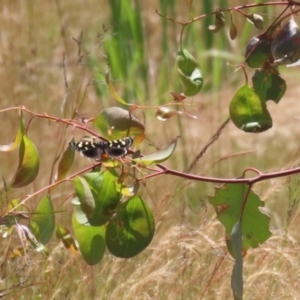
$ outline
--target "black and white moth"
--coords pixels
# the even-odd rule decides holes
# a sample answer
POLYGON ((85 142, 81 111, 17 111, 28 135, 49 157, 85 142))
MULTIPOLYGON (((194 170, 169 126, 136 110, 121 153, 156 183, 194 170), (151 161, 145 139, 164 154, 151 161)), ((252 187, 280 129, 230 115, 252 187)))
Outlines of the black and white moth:
POLYGON ((69 146, 75 150, 79 151, 83 155, 91 159, 100 160, 104 158, 121 158, 125 156, 128 152, 129 147, 133 144, 133 137, 126 137, 121 139, 109 141, 100 141, 94 138, 90 137, 83 137, 80 142, 70 141, 69 146))

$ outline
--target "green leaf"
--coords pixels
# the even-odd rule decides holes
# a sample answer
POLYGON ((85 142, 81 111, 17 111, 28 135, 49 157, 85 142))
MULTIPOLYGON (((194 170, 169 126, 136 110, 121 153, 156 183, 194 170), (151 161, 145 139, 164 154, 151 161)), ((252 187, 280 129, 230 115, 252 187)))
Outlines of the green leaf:
POLYGON ((31 222, 30 223, 30 228, 39 242, 45 245, 48 243, 52 236, 55 228, 55 220, 53 204, 50 195, 47 195, 40 201, 34 213, 34 215, 31 222))
POLYGON ((71 202, 73 206, 73 213, 75 214, 77 221, 81 224, 88 224, 89 222, 88 218, 86 214, 81 206, 81 204, 79 198, 75 196, 72 200, 71 202))
POLYGON ((58 169, 57 177, 56 181, 59 181, 67 177, 72 166, 74 159, 75 155, 75 151, 71 147, 67 147, 67 148, 64 152, 62 157, 59 162, 58 169))
POLYGON ((19 162, 18 169, 12 183, 12 187, 17 188, 23 187, 29 184, 34 181, 38 173, 39 169, 39 158, 37 150, 35 146, 31 140, 25 135, 24 135, 21 142, 19 150, 19 162))
POLYGON ((108 222, 115 210, 122 196, 121 193, 116 190, 116 182, 118 178, 117 174, 112 168, 101 173, 97 172, 88 173, 84 175, 84 177, 88 184, 93 196, 95 205, 94 214, 92 217, 88 217, 89 224, 94 226, 98 226, 103 225, 108 222))
POLYGON ((21 142, 23 137, 25 134, 25 122, 24 120, 22 111, 21 110, 20 126, 19 128, 15 139, 14 142, 6 145, 1 145, 0 147, 0 151, 7 152, 12 151, 17 147, 19 146, 21 142))
POLYGON ((74 188, 75 186, 76 195, 80 202, 80 206, 82 211, 84 212, 88 219, 94 216, 95 210, 95 201, 89 185, 87 181, 83 178, 79 176, 78 176, 73 180, 74 188))
POLYGON ((265 64, 267 64, 272 57, 271 52, 270 42, 268 38, 264 35, 258 35, 260 36, 253 37, 250 39, 246 47, 246 51, 245 56, 247 65, 252 68, 263 68, 265 64))
POLYGON ((117 191, 116 187, 116 183, 118 176, 114 170, 110 169, 103 172, 94 172, 85 174, 83 178, 79 177, 74 182, 77 197, 72 200, 72 204, 74 205, 74 213, 78 222, 81 224, 89 224, 95 226, 103 225, 108 222, 112 215, 122 196, 120 192, 117 191))
POLYGON ((76 244, 69 231, 69 230, 64 227, 60 225, 57 225, 56 228, 56 237, 62 241, 66 249, 70 252, 76 254, 74 253, 78 253, 76 244))
POLYGON ((119 192, 124 196, 130 197, 135 195, 138 191, 140 186, 140 182, 138 181, 134 182, 130 184, 125 184, 121 177, 123 176, 121 176, 115 183, 116 190, 119 192))
POLYGON ((104 137, 107 139, 118 139, 122 138, 126 136, 134 136, 137 143, 140 137, 141 142, 144 138, 144 133, 145 129, 143 124, 135 117, 128 111, 118 107, 111 107, 104 110, 94 119, 93 124, 102 135, 104 137))
POLYGON ((13 227, 22 220, 28 220, 28 214, 30 214, 28 211, 27 207, 23 204, 20 205, 21 202, 20 199, 12 199, 14 200, 10 200, 6 208, 5 209, 5 213, 6 215, 1 217, 0 220, 0 225, 4 225, 8 228, 7 229, 6 233, 4 233, 5 229, 3 227, 2 229, 3 231, 2 236, 10 235, 12 232, 9 228, 13 227))
POLYGON ((250 132, 257 133, 265 131, 272 127, 272 119, 270 114, 267 109, 266 102, 260 98, 260 96, 251 88, 247 85, 244 85, 237 91, 231 101, 229 109, 230 117, 234 124, 240 129, 246 132, 250 132))
POLYGON ((24 128, 24 122, 22 117, 20 127, 15 138, 14 142, 4 145, 0 145, 0 151, 4 152, 8 152, 12 151, 17 148, 20 144, 22 140, 22 138, 24 134, 25 129, 24 128))
POLYGON ((177 54, 176 60, 177 66, 177 70, 181 81, 184 87, 184 92, 185 96, 194 96, 199 93, 201 89, 203 84, 203 80, 201 71, 200 67, 198 63, 192 55, 185 49, 180 49, 177 54))
POLYGON ((137 195, 136 195, 118 206, 115 218, 110 220, 107 227, 106 236, 106 242, 108 250, 115 256, 123 258, 129 258, 135 256, 146 248, 150 243, 153 237, 155 229, 155 225, 154 218, 151 211, 145 202, 137 195))
POLYGON ((168 159, 173 153, 176 147, 177 141, 177 137, 168 147, 163 150, 157 152, 147 156, 144 156, 139 158, 131 159, 138 164, 143 166, 147 166, 153 164, 157 164, 162 162, 168 159))
POLYGON ((243 251, 242 246, 243 242, 242 238, 242 227, 240 221, 238 221, 234 226, 232 230, 231 237, 231 242, 234 254, 235 260, 231 278, 231 286, 235 300, 242 300, 243 298, 243 251))
MULTIPOLYGON (((210 204, 213 205, 219 220, 225 227, 227 236, 230 236, 234 226, 239 220, 244 198, 249 187, 245 184, 228 184, 216 189, 215 195, 209 197, 210 204)), ((244 208, 242 217, 243 241, 243 250, 245 251, 250 247, 255 248, 267 240, 271 236, 271 232, 269 230, 269 217, 261 212, 258 207, 264 207, 264 202, 260 200, 258 196, 252 191, 250 191, 244 208)), ((233 248, 229 240, 228 247, 230 251, 233 248)), ((231 251, 231 255, 235 254, 231 251)))
POLYGON ((92 265, 98 264, 101 260, 103 258, 106 247, 105 242, 105 226, 86 226, 81 224, 77 222, 76 218, 73 214, 72 222, 75 235, 77 240, 79 244, 80 251, 83 257, 87 264, 92 265))
POLYGON ((282 79, 278 74, 279 73, 274 73, 267 70, 259 69, 260 70, 256 70, 252 78, 253 86, 253 87, 255 91, 263 101, 272 100, 276 103, 278 103, 285 93, 287 86, 285 80, 282 79))

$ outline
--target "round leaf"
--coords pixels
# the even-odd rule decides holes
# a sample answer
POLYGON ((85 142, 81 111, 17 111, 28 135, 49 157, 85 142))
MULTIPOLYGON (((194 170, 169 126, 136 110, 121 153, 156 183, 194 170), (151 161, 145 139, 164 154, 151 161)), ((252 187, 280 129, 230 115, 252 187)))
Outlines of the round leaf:
MULTIPOLYGON (((245 184, 228 184, 215 189, 215 195, 209 197, 210 204, 213 205, 219 220, 224 226, 226 230, 226 235, 230 238, 234 226, 239 220, 244 198, 249 187, 245 184)), ((243 241, 243 250, 245 251, 250 247, 256 248, 257 247, 268 239, 271 235, 269 228, 269 217, 261 212, 258 207, 264 207, 264 202, 260 200, 258 196, 252 191, 250 191, 243 211, 241 227, 242 227, 243 241)))
POLYGON ((83 257, 87 264, 92 265, 98 264, 101 260, 103 258, 106 247, 105 242, 105 226, 86 226, 81 224, 77 222, 76 218, 73 214, 72 222, 75 235, 77 240, 79 244, 80 251, 83 257))
POLYGON ((95 205, 94 213, 92 217, 88 218, 89 224, 96 226, 103 225, 109 221, 122 196, 120 192, 117 191, 116 186, 116 182, 119 176, 112 170, 107 170, 102 173, 96 172, 89 173, 84 175, 85 180, 88 184, 93 196, 95 205))
POLYGON ((126 136, 135 136, 135 142, 141 142, 144 138, 144 133, 145 129, 142 123, 136 118, 128 111, 118 107, 111 107, 104 110, 94 119, 93 123, 99 132, 101 132, 102 136, 108 139, 118 139, 122 138, 126 136))
POLYGON ((106 234, 106 242, 108 250, 115 256, 123 258, 129 258, 135 256, 146 248, 150 243, 154 235, 155 227, 154 218, 151 211, 145 202, 137 195, 118 206, 115 218, 108 223, 106 234))
POLYGON ((265 101, 263 101, 255 91, 247 85, 244 85, 238 90, 231 101, 229 109, 230 117, 234 124, 240 129, 246 132, 254 132, 256 133, 265 131, 272 127, 272 119, 267 109, 265 101))
POLYGON ((286 90, 287 86, 285 80, 284 80, 280 77, 278 73, 271 72, 267 70, 259 69, 260 70, 256 70, 252 78, 253 86, 253 87, 255 91, 263 101, 272 100, 276 103, 278 103, 284 94, 286 90))
POLYGON ((264 64, 268 62, 270 58, 272 58, 271 54, 270 43, 265 37, 261 35, 261 36, 254 37, 250 39, 246 47, 246 51, 245 56, 247 65, 252 68, 261 68, 265 65, 264 64))

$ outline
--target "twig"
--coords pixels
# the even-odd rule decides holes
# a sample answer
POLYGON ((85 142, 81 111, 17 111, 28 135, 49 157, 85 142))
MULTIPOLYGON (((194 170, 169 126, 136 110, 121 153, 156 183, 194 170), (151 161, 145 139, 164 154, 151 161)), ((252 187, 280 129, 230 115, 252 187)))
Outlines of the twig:
POLYGON ((217 132, 213 135, 208 143, 208 144, 205 145, 203 149, 199 152, 190 165, 187 170, 186 173, 190 173, 190 172, 196 165, 198 161, 204 154, 211 145, 218 139, 222 132, 222 131, 226 126, 229 123, 230 119, 229 117, 218 129, 217 132))
POLYGON ((65 58, 65 52, 63 55, 63 71, 64 81, 67 94, 68 92, 68 83, 66 75, 66 71, 65 58))

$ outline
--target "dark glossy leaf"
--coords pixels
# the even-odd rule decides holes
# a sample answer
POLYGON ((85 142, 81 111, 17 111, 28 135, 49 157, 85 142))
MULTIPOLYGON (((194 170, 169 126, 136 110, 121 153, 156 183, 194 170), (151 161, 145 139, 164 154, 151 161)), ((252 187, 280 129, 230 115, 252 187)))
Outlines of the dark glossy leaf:
MULTIPOLYGON (((214 206, 218 220, 225 226, 228 245, 231 255, 234 256, 234 248, 229 237, 231 236, 234 225, 239 221, 244 198, 249 187, 245 184, 228 184, 215 189, 215 195, 209 197, 210 204, 214 206)), ((260 200, 258 196, 252 191, 250 191, 244 208, 242 217, 243 243, 243 251, 247 251, 248 247, 256 248, 267 240, 271 235, 269 228, 269 217, 260 211, 259 208, 264 206, 264 202, 260 200)))
POLYGON ((300 59, 300 33, 299 28, 297 24, 292 16, 289 22, 282 28, 274 39, 271 44, 271 52, 275 59, 275 63, 282 64, 290 64, 295 62, 300 59))
POLYGON ((250 39, 246 47, 246 51, 245 56, 247 65, 252 68, 263 68, 266 63, 267 65, 272 58, 270 45, 270 41, 263 35, 259 35, 261 36, 257 36, 250 39))
POLYGON ((133 159, 133 161, 140 165, 145 166, 149 165, 154 164, 160 163, 168 159, 173 153, 176 147, 177 141, 177 137, 168 147, 163 150, 161 150, 157 152, 147 156, 145 156, 138 158, 133 159))
POLYGON ((50 195, 47 195, 40 201, 34 213, 30 226, 31 229, 38 241, 44 245, 48 243, 52 236, 55 228, 55 219, 54 210, 52 202, 50 195))
POLYGON ((146 248, 150 243, 154 235, 155 227, 154 219, 151 211, 146 203, 137 195, 118 206, 117 209, 116 216, 108 222, 106 234, 106 244, 109 251, 115 256, 123 258, 129 258, 135 256, 146 248))
POLYGON ((27 185, 34 181, 38 173, 39 169, 39 158, 37 150, 35 146, 31 140, 25 135, 24 135, 20 144, 19 153, 19 162, 18 169, 16 173, 15 177, 12 183, 12 187, 19 188, 27 185))
POLYGON ((87 264, 92 265, 98 264, 101 260, 103 258, 106 247, 105 240, 105 231, 106 231, 104 226, 86 226, 81 224, 77 222, 76 218, 73 214, 72 222, 75 235, 77 240, 79 244, 80 251, 83 257, 87 264))
POLYGON ((101 132, 102 136, 110 140, 118 139, 123 138, 127 136, 131 136, 135 137, 135 143, 141 142, 144 138, 144 133, 145 129, 143 124, 135 117, 126 110, 118 107, 111 107, 104 110, 94 119, 93 123, 99 132, 101 132))
POLYGON ((265 131, 272 127, 272 119, 268 111, 266 106, 266 102, 260 98, 258 94, 251 88, 247 85, 244 85, 237 91, 231 101, 229 109, 230 117, 234 124, 240 129, 246 132, 250 132, 257 133, 265 131))
POLYGON ((176 60, 177 66, 177 70, 181 81, 184 87, 184 96, 194 96, 199 93, 201 89, 203 84, 203 80, 201 71, 200 67, 198 63, 192 55, 185 49, 180 49, 177 54, 176 60))
POLYGON ((265 70, 259 69, 261 70, 256 70, 252 78, 253 86, 253 87, 255 91, 263 101, 272 100, 276 103, 278 103, 285 93, 287 86, 285 80, 282 79, 279 75, 279 74, 265 70))

